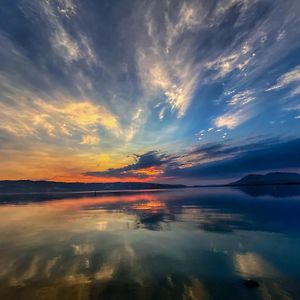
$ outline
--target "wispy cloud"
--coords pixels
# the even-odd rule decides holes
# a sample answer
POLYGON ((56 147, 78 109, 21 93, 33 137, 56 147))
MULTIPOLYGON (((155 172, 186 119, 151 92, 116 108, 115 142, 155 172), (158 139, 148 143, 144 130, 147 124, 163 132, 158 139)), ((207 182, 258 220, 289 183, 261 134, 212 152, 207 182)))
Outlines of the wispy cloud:
POLYGON ((250 90, 246 90, 236 94, 228 101, 227 101, 230 106, 234 106, 238 105, 241 106, 246 105, 246 104, 251 102, 251 101, 255 100, 254 93, 254 92, 250 90))
MULTIPOLYGON (((151 98, 156 97, 165 98, 167 104, 173 112, 175 110, 177 117, 182 117, 186 112, 191 102, 197 86, 198 81, 200 77, 200 64, 195 61, 196 47, 195 40, 187 38, 187 35, 192 32, 201 25, 203 12, 199 1, 181 2, 180 7, 176 10, 175 15, 171 15, 171 11, 167 9, 162 19, 158 19, 157 12, 158 7, 154 5, 148 9, 145 20, 147 36, 138 48, 137 59, 139 69, 139 73, 146 95, 151 98)), ((164 117, 162 112, 159 119, 164 117)))
MULTIPOLYGON (((300 73, 296 55, 299 47, 300 4, 298 0, 291 0, 288 5, 283 1, 221 0, 216 1, 190 0, 118 1, 114 4, 101 1, 56 0, 25 0, 18 2, 14 1, 0 11, 1 20, 5 20, 0 29, 0 134, 1 167, 5 161, 5 174, 10 174, 22 160, 22 154, 32 157, 29 167, 40 175, 34 162, 34 157, 44 163, 48 158, 54 166, 51 171, 56 173, 59 168, 51 157, 55 157, 68 169, 69 175, 63 172, 68 178, 75 173, 82 174, 88 171, 115 169, 132 164, 128 155, 132 153, 145 153, 152 149, 161 149, 166 154, 176 148, 179 153, 170 156, 180 169, 194 166, 199 161, 208 163, 213 158, 201 153, 185 154, 194 143, 202 142, 235 141, 245 132, 251 132, 253 125, 268 137, 276 130, 278 135, 287 136, 290 132, 289 125, 297 126, 300 73), (59 151, 74 158, 61 157, 59 151)), ((153 166, 139 172, 141 176, 163 172, 172 165, 166 162, 159 167, 153 166)), ((24 166, 23 175, 27 174, 24 166)))
POLYGON ((229 107, 226 113, 214 119, 214 125, 219 128, 223 127, 227 127, 229 129, 233 129, 247 121, 253 116, 253 108, 251 102, 255 100, 255 95, 253 90, 247 90, 234 94, 227 102, 229 107))
POLYGON ((51 44, 56 53, 62 57, 67 63, 71 63, 80 59, 88 61, 89 63, 96 62, 96 56, 87 38, 84 34, 80 32, 76 35, 72 36, 64 25, 64 22, 62 18, 70 19, 75 17, 77 13, 77 6, 73 0, 60 0, 57 5, 53 2, 45 0, 36 2, 39 7, 40 5, 40 10, 43 14, 46 25, 47 24, 50 31, 50 38, 51 44))
POLYGON ((296 67, 290 71, 280 76, 275 84, 266 90, 267 91, 276 91, 284 88, 291 87, 289 91, 289 95, 292 97, 300 94, 300 66, 296 67))
POLYGON ((66 17, 70 18, 71 17, 77 14, 76 13, 77 8, 76 4, 74 0, 59 0, 57 4, 59 6, 57 6, 59 13, 66 17))
POLYGON ((212 61, 207 62, 206 64, 206 68, 210 69, 215 71, 214 79, 222 79, 236 69, 243 72, 246 67, 255 56, 255 54, 251 53, 251 49, 249 45, 246 43, 240 47, 242 48, 237 50, 236 50, 228 54, 223 55, 212 61))
POLYGON ((246 121, 248 117, 246 112, 241 109, 240 109, 229 112, 228 112, 218 117, 214 120, 214 123, 216 127, 226 127, 229 129, 233 129, 235 128, 246 121))
POLYGON ((70 99, 60 98, 58 102, 50 103, 40 99, 32 99, 31 103, 23 101, 16 105, 10 105, 0 104, 1 110, 0 115, 1 121, 0 128, 6 130, 12 134, 18 136, 34 136, 38 139, 42 138, 45 134, 53 138, 61 138, 76 139, 81 136, 81 144, 94 144, 99 142, 100 137, 97 136, 97 131, 98 125, 117 134, 118 134, 118 122, 116 118, 104 108, 87 101, 75 102, 70 99))

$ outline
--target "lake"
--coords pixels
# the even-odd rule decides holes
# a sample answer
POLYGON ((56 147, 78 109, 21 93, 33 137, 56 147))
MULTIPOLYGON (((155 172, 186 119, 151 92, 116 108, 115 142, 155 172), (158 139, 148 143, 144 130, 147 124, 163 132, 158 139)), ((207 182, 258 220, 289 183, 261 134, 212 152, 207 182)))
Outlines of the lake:
POLYGON ((243 299, 300 299, 300 187, 291 187, 263 187, 227 188, 223 187, 152 191, 122 192, 58 195, 0 195, 0 300, 49 299, 222 299, 226 300, 243 299), (249 288, 243 283, 247 278, 259 282, 259 287, 249 288))

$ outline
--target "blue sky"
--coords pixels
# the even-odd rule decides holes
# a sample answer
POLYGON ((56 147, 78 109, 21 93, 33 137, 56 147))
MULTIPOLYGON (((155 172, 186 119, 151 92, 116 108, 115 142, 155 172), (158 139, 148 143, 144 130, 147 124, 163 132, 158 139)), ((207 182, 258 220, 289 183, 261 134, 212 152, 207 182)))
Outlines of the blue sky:
POLYGON ((300 131, 300 2, 296 0, 230 0, 216 1, 192 0, 186 1, 164 0, 157 1, 35 0, 4 1, 0 5, 0 141, 1 179, 39 179, 91 181, 139 180, 190 183, 225 182, 249 173, 277 170, 300 171, 299 145, 300 131))

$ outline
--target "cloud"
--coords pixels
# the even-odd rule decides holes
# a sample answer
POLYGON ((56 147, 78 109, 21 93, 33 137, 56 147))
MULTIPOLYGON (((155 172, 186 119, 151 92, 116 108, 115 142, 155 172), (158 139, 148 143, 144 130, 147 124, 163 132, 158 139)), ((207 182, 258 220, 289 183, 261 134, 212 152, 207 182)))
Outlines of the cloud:
POLYGON ((246 152, 254 150, 263 149, 279 142, 277 138, 267 138, 265 139, 251 140, 244 142, 235 142, 231 141, 221 142, 213 142, 194 147, 192 150, 180 154, 180 158, 177 158, 176 161, 179 162, 178 166, 181 168, 189 168, 201 164, 205 164, 211 162, 215 162, 221 160, 226 160, 246 152))
POLYGON ((276 84, 275 84, 266 90, 267 91, 276 91, 291 86, 289 93, 291 97, 295 96, 300 94, 300 66, 297 66, 292 70, 280 76, 277 80, 276 84))
MULTIPOLYGON (((292 99, 281 98, 279 93, 265 93, 266 85, 271 82, 270 90, 277 91, 286 87, 289 95, 299 95, 298 68, 295 55, 300 44, 299 35, 299 20, 300 6, 298 1, 293 0, 287 5, 281 0, 272 5, 269 1, 221 0, 217 1, 189 0, 119 1, 113 4, 103 5, 102 1, 54 0, 24 0, 4 7, 0 13, 1 20, 6 20, 0 30, 0 59, 1 63, 0 82, 0 148, 2 160, 7 164, 2 174, 11 174, 25 155, 45 161, 37 152, 47 153, 47 159, 55 156, 70 173, 62 172, 69 177, 86 172, 118 168, 122 165, 128 166, 128 156, 132 153, 143 153, 147 149, 163 149, 165 155, 172 157, 172 162, 139 170, 140 176, 159 175, 173 168, 184 169, 216 160, 231 159, 235 154, 223 153, 224 149, 215 150, 215 156, 203 153, 189 153, 189 149, 195 142, 195 136, 203 141, 217 142, 226 140, 232 143, 243 134, 242 129, 250 133, 252 124, 268 137, 274 131, 284 138, 289 133, 288 126, 296 126, 299 106, 296 97, 292 99), (59 151, 66 156, 73 156, 72 166, 60 158, 59 151), (112 158, 107 162, 99 159, 99 152, 112 158), (268 126, 270 115, 274 122, 272 126, 268 126), (274 77, 280 69, 283 75, 274 77), (199 132, 203 127, 210 132, 199 132), (169 154, 173 152, 176 147, 179 153, 169 154)), ((32 174, 41 174, 34 164, 32 174)), ((28 173, 23 165, 23 178, 28 173)))
POLYGON ((235 144, 232 142, 226 142, 208 143, 194 148, 189 154, 199 154, 207 158, 216 158, 220 156, 229 155, 234 155, 239 154, 242 152, 246 152, 250 150, 258 149, 273 145, 279 142, 278 138, 268 138, 244 143, 239 143, 235 144))
POLYGON ((245 148, 241 147, 242 151, 237 151, 238 147, 235 149, 223 149, 219 147, 214 147, 212 152, 215 157, 215 155, 234 154, 233 157, 202 164, 195 165, 189 168, 178 168, 168 169, 165 176, 185 178, 195 178, 204 179, 209 178, 214 179, 238 177, 253 172, 257 172, 274 170, 299 169, 300 167, 300 160, 298 159, 300 150, 300 139, 296 139, 285 142, 274 143, 269 141, 264 146, 264 143, 249 145, 245 148))
POLYGON ((135 162, 126 166, 119 168, 111 168, 105 171, 93 172, 87 172, 84 174, 88 176, 103 177, 130 177, 145 178, 160 174, 163 166, 168 164, 172 164, 173 158, 163 153, 156 151, 150 151, 140 155, 134 155, 135 162))
POLYGON ((171 49, 178 38, 183 34, 188 31, 193 31, 199 29, 203 23, 205 14, 204 12, 204 8, 202 3, 198 1, 191 1, 185 2, 183 1, 177 12, 176 17, 172 18, 170 14, 167 13, 165 16, 166 24, 166 33, 165 50, 168 54, 172 49, 171 49))
POLYGON ((225 54, 212 61, 207 62, 206 64, 206 68, 213 70, 215 71, 214 79, 222 79, 236 69, 243 72, 246 67, 254 57, 253 53, 251 53, 251 49, 249 45, 246 43, 242 45, 240 49, 234 51, 228 54, 225 54))
MULTIPOLYGON (((164 18, 158 19, 157 11, 159 7, 158 3, 149 7, 147 11, 145 21, 147 36, 140 44, 137 53, 137 61, 140 77, 146 96, 153 99, 154 97, 165 98, 167 107, 176 112, 177 117, 183 117, 187 111, 197 87, 198 81, 200 77, 200 64, 195 61, 196 48, 195 44, 196 40, 188 39, 187 35, 192 32, 201 24, 202 16, 201 4, 198 0, 197 1, 182 2, 172 16, 170 11, 166 11, 164 18)), ((160 119, 163 119, 163 113, 160 113, 160 119)))
POLYGON ((76 13, 77 8, 75 2, 76 1, 70 0, 59 0, 58 3, 58 7, 59 13, 66 17, 70 18, 71 17, 77 14, 76 13))
POLYGON ((72 36, 68 31, 63 18, 71 19, 75 17, 77 13, 77 7, 74 1, 70 0, 61 0, 56 4, 53 2, 44 0, 36 2, 32 5, 37 5, 40 9, 41 14, 42 14, 50 32, 50 41, 53 48, 58 55, 65 60, 66 63, 71 63, 80 59, 84 59, 90 63, 92 62, 96 63, 95 53, 90 44, 87 37, 83 33, 79 32, 76 36, 72 36))
POLYGON ((182 117, 188 108, 196 88, 198 76, 197 66, 196 68, 192 63, 179 56, 185 56, 185 54, 181 53, 176 60, 172 58, 157 57, 157 55, 153 53, 148 53, 149 50, 140 50, 138 59, 139 71, 146 92, 151 98, 157 96, 164 97, 172 111, 177 111, 177 116, 182 117))
POLYGON ((230 106, 234 106, 238 105, 242 106, 254 100, 255 100, 254 93, 254 92, 250 90, 246 90, 236 94, 228 101, 227 101, 230 106))
POLYGON ((127 142, 130 142, 134 137, 139 130, 142 125, 145 121, 145 116, 143 112, 143 109, 139 107, 137 107, 137 108, 134 112, 131 118, 130 123, 127 129, 123 129, 122 132, 123 139, 127 142))
POLYGON ((218 117, 213 120, 214 125, 219 128, 223 127, 227 127, 229 129, 233 129, 247 121, 252 118, 254 109, 252 103, 256 98, 253 90, 248 90, 237 93, 233 96, 227 101, 229 107, 226 113, 218 117))
MULTIPOLYGON (((227 171, 232 177, 235 173, 239 174, 248 171, 250 165, 254 170, 264 167, 267 169, 271 167, 270 161, 276 165, 276 156, 265 164, 261 164, 255 168, 256 161, 262 153, 272 152, 277 153, 272 149, 280 148, 280 151, 287 151, 283 148, 289 143, 280 144, 279 138, 270 138, 260 139, 256 138, 246 143, 241 142, 239 143, 208 143, 194 148, 178 154, 174 153, 168 154, 164 152, 154 151, 150 151, 140 155, 134 155, 135 162, 120 168, 111 168, 103 171, 87 172, 83 175, 99 177, 127 178, 131 177, 136 178, 147 178, 151 180, 169 178, 176 178, 205 177, 218 179, 223 176, 222 172, 226 172, 226 169, 222 170, 220 175, 217 168, 230 161, 234 165, 237 160, 241 165, 240 170, 237 165, 233 168, 228 167, 227 171), (252 154, 257 152, 257 157, 252 154), (245 169, 242 168, 244 163, 245 169), (250 161, 246 161, 249 157, 250 161)), ((297 144, 297 140, 289 142, 297 144)), ((285 163, 280 163, 282 167, 285 163)), ((300 148, 300 141, 298 141, 299 145, 300 148)))
MULTIPOLYGON (((35 0, 31 1, 25 1, 22 10, 27 19, 30 23, 42 25, 34 29, 40 37, 41 47, 46 54, 41 56, 38 63, 46 69, 46 81, 50 85, 49 98, 55 98, 56 90, 75 100, 87 99, 105 109, 118 118, 119 129, 113 134, 123 141, 130 142, 143 125, 145 115, 143 101, 133 101, 132 98, 137 100, 137 96, 132 93, 130 88, 135 89, 130 81, 128 67, 124 68, 125 63, 122 56, 122 65, 116 57, 111 59, 117 44, 112 40, 112 45, 102 46, 102 36, 96 32, 101 31, 103 24, 106 32, 106 23, 94 23, 92 17, 95 11, 90 11, 79 1, 67 0, 49 1, 45 0, 39 1, 35 0), (120 74, 128 76, 126 91, 123 90, 124 86, 120 82, 120 74), (106 48, 115 48, 106 53, 106 48), (87 24, 92 24, 93 31, 87 24)), ((32 64, 30 60, 28 69, 32 69, 32 64)), ((35 94, 40 86, 34 89, 35 94)), ((101 15, 101 9, 96 13, 101 15)))
MULTIPOLYGON (((118 121, 115 116, 110 113, 107 109, 99 105, 95 105, 87 100, 79 101, 75 102, 74 99, 69 99, 61 96, 59 100, 46 101, 41 99, 30 98, 30 102, 25 98, 17 104, 12 105, 3 103, 0 103, 0 115, 1 121, 0 128, 18 137, 23 137, 34 136, 38 139, 43 138, 45 134, 52 138, 58 138, 77 139, 78 134, 82 137, 81 144, 97 144, 100 140, 97 134, 97 130, 99 126, 119 136, 121 130, 118 121)), ((19 100, 23 97, 19 95, 19 100)))
POLYGON ((95 145, 99 144, 100 140, 99 136, 95 135, 83 135, 82 137, 81 144, 86 145, 95 145))
POLYGON ((237 109, 230 111, 214 119, 214 125, 219 128, 223 127, 227 127, 229 129, 233 129, 235 128, 246 121, 250 118, 246 111, 245 111, 242 109, 237 109))

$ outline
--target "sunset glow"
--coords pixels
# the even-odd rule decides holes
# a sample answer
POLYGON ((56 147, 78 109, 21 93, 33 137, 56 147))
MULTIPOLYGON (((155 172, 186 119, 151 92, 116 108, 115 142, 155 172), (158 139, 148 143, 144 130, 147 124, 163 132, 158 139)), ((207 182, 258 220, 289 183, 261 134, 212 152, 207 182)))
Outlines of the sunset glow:
POLYGON ((0 40, 0 180, 22 179, 91 182, 133 181, 194 184, 227 182, 252 172, 261 173, 272 171, 299 171, 300 93, 299 27, 300 1, 251 1, 234 0, 206 1, 202 0, 178 1, 128 1, 107 2, 90 0, 25 0, 21 1, 6 1, 1 5, 0 40))

